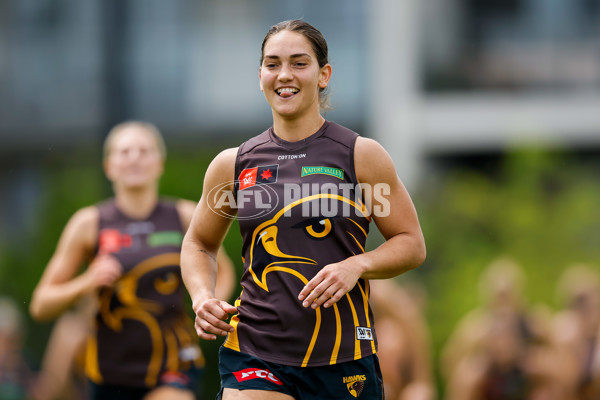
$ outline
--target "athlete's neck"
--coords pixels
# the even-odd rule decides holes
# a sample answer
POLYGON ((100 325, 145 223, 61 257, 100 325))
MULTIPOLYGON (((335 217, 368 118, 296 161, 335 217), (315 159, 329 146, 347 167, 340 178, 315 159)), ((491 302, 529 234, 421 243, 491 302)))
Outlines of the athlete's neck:
POLYGON ((290 142, 296 142, 305 139, 315 133, 321 128, 325 121, 325 120, 318 112, 315 116, 299 118, 297 119, 285 119, 280 117, 278 118, 274 116, 273 127, 274 133, 283 140, 290 142))
POLYGON ((146 187, 142 188, 131 189, 115 188, 115 202, 120 211, 127 216, 133 219, 145 219, 153 212, 158 202, 158 192, 157 187, 146 187))

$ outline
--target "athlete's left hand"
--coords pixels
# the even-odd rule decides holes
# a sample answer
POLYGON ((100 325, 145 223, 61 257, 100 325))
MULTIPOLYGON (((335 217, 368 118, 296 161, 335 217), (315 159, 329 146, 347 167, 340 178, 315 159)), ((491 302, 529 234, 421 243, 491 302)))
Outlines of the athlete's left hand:
POLYGON ((355 286, 361 275, 361 266, 347 258, 342 262, 330 264, 326 266, 313 277, 305 286, 299 294, 298 299, 303 302, 304 307, 311 307, 314 309, 322 305, 326 308, 330 307, 338 301, 355 286))

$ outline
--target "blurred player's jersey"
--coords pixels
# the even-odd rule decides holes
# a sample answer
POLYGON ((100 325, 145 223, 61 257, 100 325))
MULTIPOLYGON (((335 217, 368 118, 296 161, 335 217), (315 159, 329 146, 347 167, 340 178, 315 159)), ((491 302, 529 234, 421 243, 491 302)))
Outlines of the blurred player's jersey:
POLYGON ((183 231, 175 204, 162 200, 147 219, 137 220, 125 216, 116 206, 114 199, 98 204, 99 218, 98 252, 115 256, 122 265, 123 274, 113 287, 101 289, 99 293, 99 310, 96 317, 95 331, 88 341, 86 357, 86 373, 94 383, 103 384, 145 387, 153 387, 174 377, 185 379, 180 372, 193 366, 201 367, 204 362, 190 318, 186 315, 183 300, 183 286, 180 269, 180 254, 183 231))
POLYGON ((333 307, 313 309, 303 307, 297 297, 304 286, 325 266, 364 252, 370 218, 363 207, 354 167, 354 148, 358 134, 327 120, 318 132, 299 142, 287 142, 274 135, 272 128, 242 144, 236 157, 234 197, 243 241, 244 272, 241 280, 242 292, 236 303, 239 313, 230 320, 236 331, 229 334, 223 346, 275 363, 296 366, 321 366, 359 359, 375 353, 376 343, 372 314, 368 303, 369 283, 363 279, 333 307))

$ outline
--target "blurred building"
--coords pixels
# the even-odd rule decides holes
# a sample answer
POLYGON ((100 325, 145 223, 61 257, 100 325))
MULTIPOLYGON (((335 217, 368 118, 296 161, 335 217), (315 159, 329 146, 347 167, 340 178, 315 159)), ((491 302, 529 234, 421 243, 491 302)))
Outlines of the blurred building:
POLYGON ((504 152, 507 147, 529 142, 563 146, 576 149, 600 149, 600 70, 600 0, 410 0, 398 1, 376 0, 372 9, 367 31, 372 59, 377 61, 369 103, 370 130, 393 151, 400 168, 406 172, 406 178, 412 185, 429 160, 436 158, 504 152))
POLYGON ((329 42, 334 73, 331 87, 334 109, 326 116, 381 141, 395 158, 399 173, 409 186, 415 186, 420 173, 431 158, 485 152, 499 152, 519 140, 537 140, 584 148, 600 148, 600 0, 304 0, 207 1, 164 0, 1 0, 0 5, 0 207, 2 220, 27 218, 31 200, 39 189, 36 160, 40 154, 65 152, 100 141, 113 123, 132 118, 154 121, 167 135, 167 140, 198 145, 217 135, 247 136, 262 131, 271 123, 270 111, 258 88, 259 45, 269 26, 284 19, 303 18, 320 28, 329 42))
POLYGON ((151 120, 172 135, 183 135, 186 140, 191 132, 216 131, 223 134, 262 129, 270 124, 270 110, 258 88, 258 72, 261 42, 269 27, 283 19, 304 18, 322 29, 331 46, 331 60, 336 67, 336 78, 332 89, 340 115, 354 126, 364 118, 363 108, 365 87, 360 78, 364 74, 365 31, 364 2, 355 0, 317 1, 227 1, 97 0, 75 1, 3 0, 0 4, 0 130, 4 150, 79 144, 104 133, 106 127, 127 117, 151 120))

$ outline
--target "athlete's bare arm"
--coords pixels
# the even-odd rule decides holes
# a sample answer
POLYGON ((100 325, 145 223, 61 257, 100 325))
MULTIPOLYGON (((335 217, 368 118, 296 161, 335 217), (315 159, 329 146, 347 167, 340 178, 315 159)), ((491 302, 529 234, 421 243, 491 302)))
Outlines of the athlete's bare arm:
POLYGON ((181 265, 183 281, 191 297, 193 309, 196 314, 195 328, 200 338, 208 340, 215 340, 217 335, 223 336, 234 328, 224 321, 231 314, 236 312, 236 308, 215 296, 215 290, 217 279, 217 256, 225 236, 232 222, 232 218, 225 215, 235 215, 235 209, 230 207, 226 204, 217 205, 220 196, 214 196, 216 190, 228 192, 232 192, 237 148, 222 151, 211 163, 206 172, 203 189, 203 193, 194 213, 190 226, 184 238, 181 257, 181 265))
MULTIPOLYGON (((231 298, 233 291, 235 287, 236 279, 235 267, 224 246, 221 246, 217 254, 218 271, 215 292, 216 298, 227 301, 231 298)), ((184 231, 187 231, 191 223, 197 205, 198 204, 189 200, 180 199, 177 203, 177 209, 180 216, 184 231)))
POLYGON ((387 279, 417 267, 424 261, 426 252, 424 240, 415 208, 409 195, 397 174, 391 158, 382 146, 374 140, 358 137, 355 149, 355 166, 357 178, 361 184, 369 185, 372 190, 364 192, 371 197, 365 198, 366 205, 372 212, 373 219, 386 241, 376 249, 324 267, 304 288, 298 296, 305 307, 311 306, 315 308, 319 306, 330 307, 353 288, 359 278, 370 279, 387 279))
POLYGON ((236 282, 236 278, 235 267, 224 246, 221 246, 217 256, 218 271, 215 292, 215 297, 222 300, 227 301, 232 297, 236 282))
POLYGON ((90 260, 94 255, 98 224, 98 212, 96 207, 86 207, 75 213, 68 222, 59 240, 57 247, 33 293, 30 309, 31 316, 37 320, 49 320, 57 316, 76 302, 81 297, 93 291, 100 286, 111 285, 121 275, 121 268, 119 262, 109 255, 102 255, 95 258, 84 273, 76 275, 83 263, 90 260))

